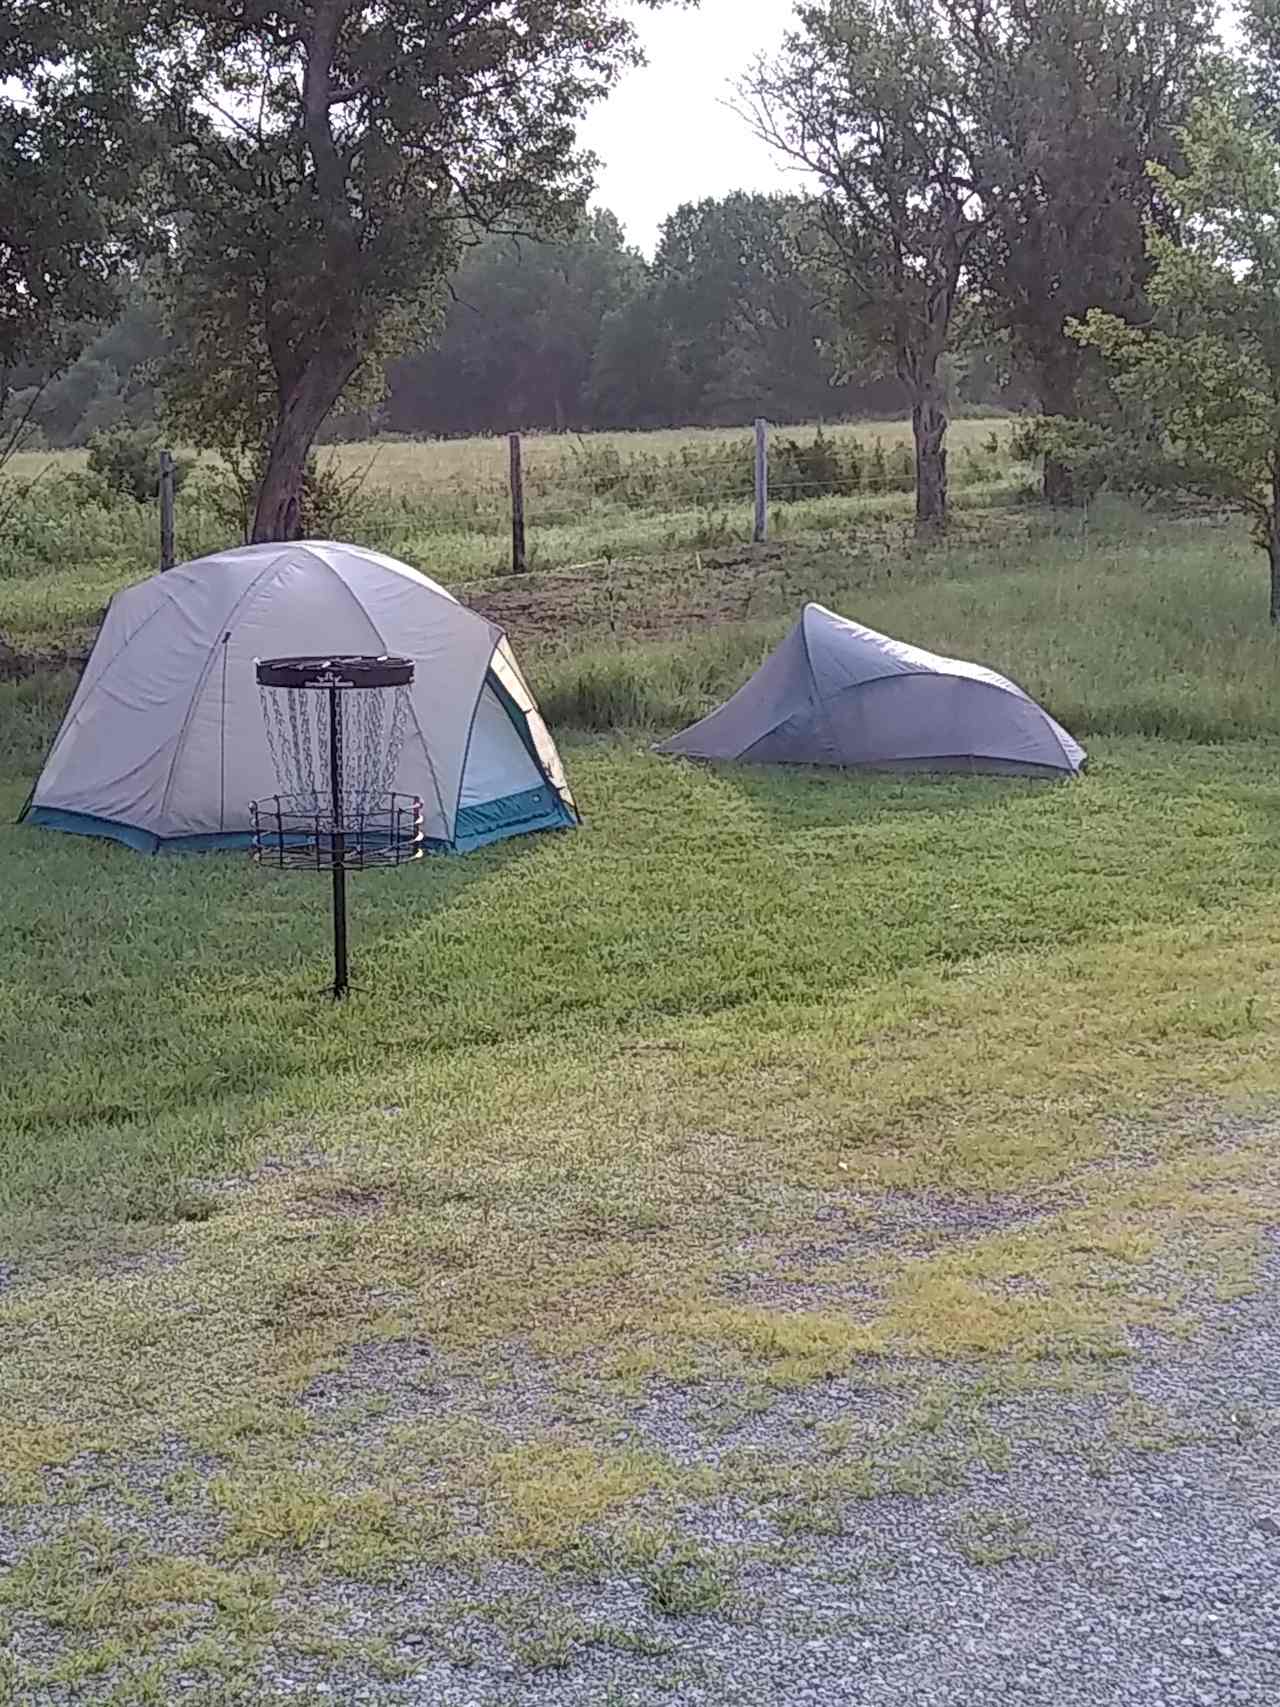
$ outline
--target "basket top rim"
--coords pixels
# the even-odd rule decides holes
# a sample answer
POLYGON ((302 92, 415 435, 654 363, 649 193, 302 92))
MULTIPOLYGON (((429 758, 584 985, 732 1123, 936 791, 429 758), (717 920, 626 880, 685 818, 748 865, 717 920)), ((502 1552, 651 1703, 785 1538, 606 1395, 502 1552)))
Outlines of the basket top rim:
POLYGON ((399 655, 353 655, 332 654, 272 658, 255 661, 257 679, 260 686, 318 690, 348 690, 404 686, 413 683, 415 671, 413 660, 399 655))

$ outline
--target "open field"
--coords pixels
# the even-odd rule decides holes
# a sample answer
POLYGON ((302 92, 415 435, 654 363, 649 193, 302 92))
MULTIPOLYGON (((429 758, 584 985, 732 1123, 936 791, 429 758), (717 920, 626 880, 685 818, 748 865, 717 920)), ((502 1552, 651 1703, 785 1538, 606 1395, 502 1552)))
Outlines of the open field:
MULTIPOLYGON (((403 1702, 414 1707, 874 1702, 1266 1703, 1277 1696, 1280 1388, 1274 1318, 1280 1291, 1280 716, 1261 562, 1233 527, 1104 511, 1063 531, 1001 502, 996 484, 936 552, 906 545, 900 500, 867 501, 765 553, 682 545, 521 579, 452 575, 508 626, 559 735, 588 827, 366 879, 354 893, 357 997, 328 1007, 323 886, 267 876, 237 858, 155 861, 75 838, 0 828, 0 1702, 403 1702), (917 640, 1006 668, 1090 745, 1089 774, 1065 787, 705 769, 653 760, 645 743, 736 686, 806 596, 917 640)), ((0 578, 0 632, 73 648, 116 559, 0 578)), ((0 687, 0 814, 7 825, 23 798, 72 678, 45 670, 0 687)))
MULTIPOLYGON (((420 441, 388 439, 323 447, 318 453, 322 465, 331 464, 344 474, 365 475, 366 486, 399 497, 444 497, 475 493, 506 496, 508 476, 508 449, 505 437, 420 441)), ((533 489, 566 489, 581 483, 584 471, 612 452, 623 464, 671 459, 701 464, 708 453, 753 446, 750 429, 681 429, 660 431, 575 434, 527 434, 523 440, 526 475, 533 489)), ((885 421, 826 427, 822 431, 837 444, 852 442, 871 447, 878 439, 889 454, 911 446, 910 423, 885 421)), ((1006 439, 1011 426, 1006 418, 957 419, 948 439, 951 455, 963 462, 966 453, 982 453, 992 433, 1006 439)), ((87 452, 36 452, 18 454, 9 466, 15 478, 26 482, 50 467, 53 474, 84 469, 87 452)), ((775 439, 811 441, 817 429, 811 427, 773 428, 775 439)))
MULTIPOLYGON (((529 565, 534 571, 589 566, 606 571, 613 562, 729 549, 751 541, 753 442, 750 433, 708 432, 529 437, 525 444, 529 565)), ((104 495, 85 485, 83 452, 16 456, 8 470, 29 492, 8 520, 0 550, 0 629, 16 643, 38 649, 85 643, 110 595, 156 558, 156 507, 104 495)), ((323 531, 404 556, 449 585, 485 580, 510 568, 510 504, 504 439, 333 446, 320 452, 321 468, 335 470, 342 487, 339 510, 323 531)), ((773 491, 788 494, 771 508, 771 532, 782 542, 818 541, 897 523, 912 507, 909 433, 900 423, 829 429, 826 453, 816 465, 803 460, 817 437, 814 429, 778 429, 774 437, 773 491), (790 442, 802 447, 799 462, 785 450, 790 442)), ((1008 421, 958 422, 953 430, 953 484, 961 508, 1010 496, 1030 472, 1010 461, 1008 421)), ((224 544, 236 531, 216 466, 207 461, 196 469, 177 500, 178 557, 191 558, 224 544)))

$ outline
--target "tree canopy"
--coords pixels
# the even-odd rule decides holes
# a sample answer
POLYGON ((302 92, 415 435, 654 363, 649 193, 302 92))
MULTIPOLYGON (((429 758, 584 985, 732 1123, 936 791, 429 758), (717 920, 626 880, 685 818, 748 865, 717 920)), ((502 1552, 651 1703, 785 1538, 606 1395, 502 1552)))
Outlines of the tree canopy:
MULTIPOLYGON (((1141 317, 1150 265, 1145 239, 1149 223, 1167 226, 1170 218, 1147 162, 1171 164, 1212 34, 1213 11, 1200 0, 1043 0, 1030 4, 973 5, 970 0, 948 0, 952 28, 971 67, 972 124, 978 144, 987 217, 982 240, 972 252, 970 288, 981 301, 986 325, 1009 335, 1015 359, 1032 380, 1044 415, 1071 417, 1084 405, 1088 352, 1066 334, 1065 321, 1097 307, 1128 318, 1141 317)), ((1067 467, 1051 456, 1045 467, 1045 497, 1052 503, 1072 496, 1067 467)))
POLYGON ((131 60, 118 50, 108 20, 95 8, 61 10, 18 3, 0 24, 0 157, 4 163, 0 205, 0 422, 0 460, 18 444, 42 388, 73 362, 97 329, 117 313, 121 283, 143 249, 147 223, 139 211, 150 157, 149 133, 140 122, 131 60), (5 407, 16 387, 23 393, 6 417, 5 407))
POLYGON ((420 433, 487 432, 539 427, 583 429, 593 424, 592 385, 603 328, 609 317, 625 308, 644 288, 647 271, 641 255, 626 246, 620 224, 610 213, 590 214, 576 231, 558 240, 541 243, 495 236, 467 251, 455 279, 441 334, 433 347, 407 354, 391 364, 383 419, 392 430, 420 433))
POLYGON ((1072 328, 1077 339, 1107 360, 1120 407, 1109 436, 1096 432, 1093 453, 1130 459, 1135 477, 1156 485, 1175 484, 1245 512, 1270 560, 1270 617, 1280 624, 1280 142, 1243 97, 1199 105, 1183 137, 1187 168, 1181 176, 1155 164, 1151 171, 1177 219, 1176 234, 1152 228, 1148 238, 1153 268, 1147 291, 1155 312, 1154 322, 1140 327, 1095 307, 1072 328), (1126 434, 1126 417, 1136 425, 1126 434))
POLYGON ((910 399, 916 448, 917 529, 930 532, 946 521, 946 406, 943 364, 970 249, 984 226, 971 123, 971 72, 940 0, 830 0, 797 7, 797 23, 774 62, 760 62, 742 90, 752 122, 762 138, 817 177, 826 274, 837 310, 855 353, 874 352, 891 365, 910 399))
MULTIPOLYGON (((108 61, 84 54, 30 6, 16 15, 10 62, 24 79, 24 100, 50 125, 64 84, 93 102, 123 79, 149 124, 174 253, 171 312, 178 338, 174 405, 186 425, 264 457, 254 536, 287 536, 295 529, 307 453, 322 422, 359 374, 377 374, 385 357, 431 325, 464 241, 477 230, 552 232, 569 230, 584 207, 592 164, 576 147, 577 122, 636 55, 635 33, 619 0, 394 0, 375 8, 353 0, 157 0, 153 6, 122 4, 101 11, 115 51, 108 61)), ((61 8, 85 34, 99 27, 96 0, 61 8)))

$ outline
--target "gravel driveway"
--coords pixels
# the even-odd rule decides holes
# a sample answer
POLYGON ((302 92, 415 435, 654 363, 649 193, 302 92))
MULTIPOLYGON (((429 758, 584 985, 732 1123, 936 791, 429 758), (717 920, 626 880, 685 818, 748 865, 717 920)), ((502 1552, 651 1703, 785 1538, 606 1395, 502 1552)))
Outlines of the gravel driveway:
MULTIPOLYGON (((5 1688, 0 1670, 0 1700, 36 1704, 176 1699, 211 1703, 288 1700, 395 1703, 411 1707, 639 1707, 643 1704, 742 1703, 967 1707, 994 1702, 1169 1707, 1271 1707, 1280 1700, 1280 1239, 1267 1235, 1256 1293, 1202 1310, 1196 1334, 1184 1340, 1150 1336, 1115 1387, 1092 1394, 1039 1392, 986 1404, 982 1426, 1008 1446, 998 1467, 976 1468, 971 1445, 951 1486, 845 1500, 811 1524, 780 1528, 777 1506, 753 1497, 749 1477, 731 1497, 689 1508, 682 1523, 689 1544, 734 1563, 730 1592, 694 1614, 666 1615, 633 1574, 593 1580, 502 1565, 477 1572, 412 1568, 389 1586, 315 1580, 299 1567, 283 1598, 345 1638, 385 1638, 390 1667, 265 1645, 255 1660, 253 1684, 210 1685, 207 1675, 173 1678, 164 1697, 112 1693, 110 1677, 5 1688)), ((754 1453, 759 1464, 800 1456, 821 1429, 868 1405, 908 1403, 834 1381, 738 1419, 728 1431, 701 1432, 677 1400, 637 1403, 626 1420, 633 1433, 710 1464, 754 1453)), ((13 1565, 33 1542, 56 1535, 65 1510, 0 1508, 0 1556, 13 1565)), ((64 1653, 65 1632, 18 1614, 8 1630, 10 1660, 37 1670, 64 1653)), ((512 1426, 540 1427, 540 1396, 516 1385, 512 1426)), ((98 1514, 120 1525, 150 1522, 117 1503, 118 1489, 96 1495, 98 1514)), ((188 1556, 203 1546, 198 1524, 149 1539, 188 1556)), ((138 1464, 135 1481, 157 1486, 174 1465, 138 1464)), ((929 1440, 933 1460, 945 1459, 951 1420, 929 1440)))

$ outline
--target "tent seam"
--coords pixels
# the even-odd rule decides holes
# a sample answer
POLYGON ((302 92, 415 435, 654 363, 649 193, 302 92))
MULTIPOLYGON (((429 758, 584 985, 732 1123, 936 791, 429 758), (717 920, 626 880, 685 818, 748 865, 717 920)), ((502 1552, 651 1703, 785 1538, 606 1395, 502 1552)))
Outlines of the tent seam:
MULTIPOLYGON (((341 585, 364 618, 384 652, 389 652, 388 644, 380 629, 354 590, 336 568, 318 553, 308 550, 308 555, 323 566, 341 585)), ((408 698, 409 711, 419 738, 428 772, 431 778, 441 816, 448 827, 448 821, 439 782, 422 727, 410 694, 408 698)))
POLYGON ((494 640, 471 712, 459 775, 458 792, 451 833, 451 843, 456 840, 456 824, 462 809, 462 799, 475 723, 481 701, 491 673, 493 659, 501 642, 506 636, 500 630, 494 640))
MULTIPOLYGON (((801 636, 809 677, 814 709, 822 719, 824 738, 831 755, 836 754, 836 745, 826 712, 826 704, 818 685, 810 651, 807 623, 810 605, 806 605, 801 614, 800 623, 801 636)), ((757 742, 753 742, 737 756, 741 757, 757 742)), ((781 727, 783 720, 773 728, 781 727)))
MULTIPOLYGON (((212 670, 217 649, 215 642, 194 687, 176 743, 158 813, 162 820, 167 810, 178 767, 196 705, 212 670)), ((289 545, 278 555, 273 557, 248 586, 219 625, 219 635, 230 633, 232 623, 266 578, 278 569, 280 563, 296 547, 289 545)))

